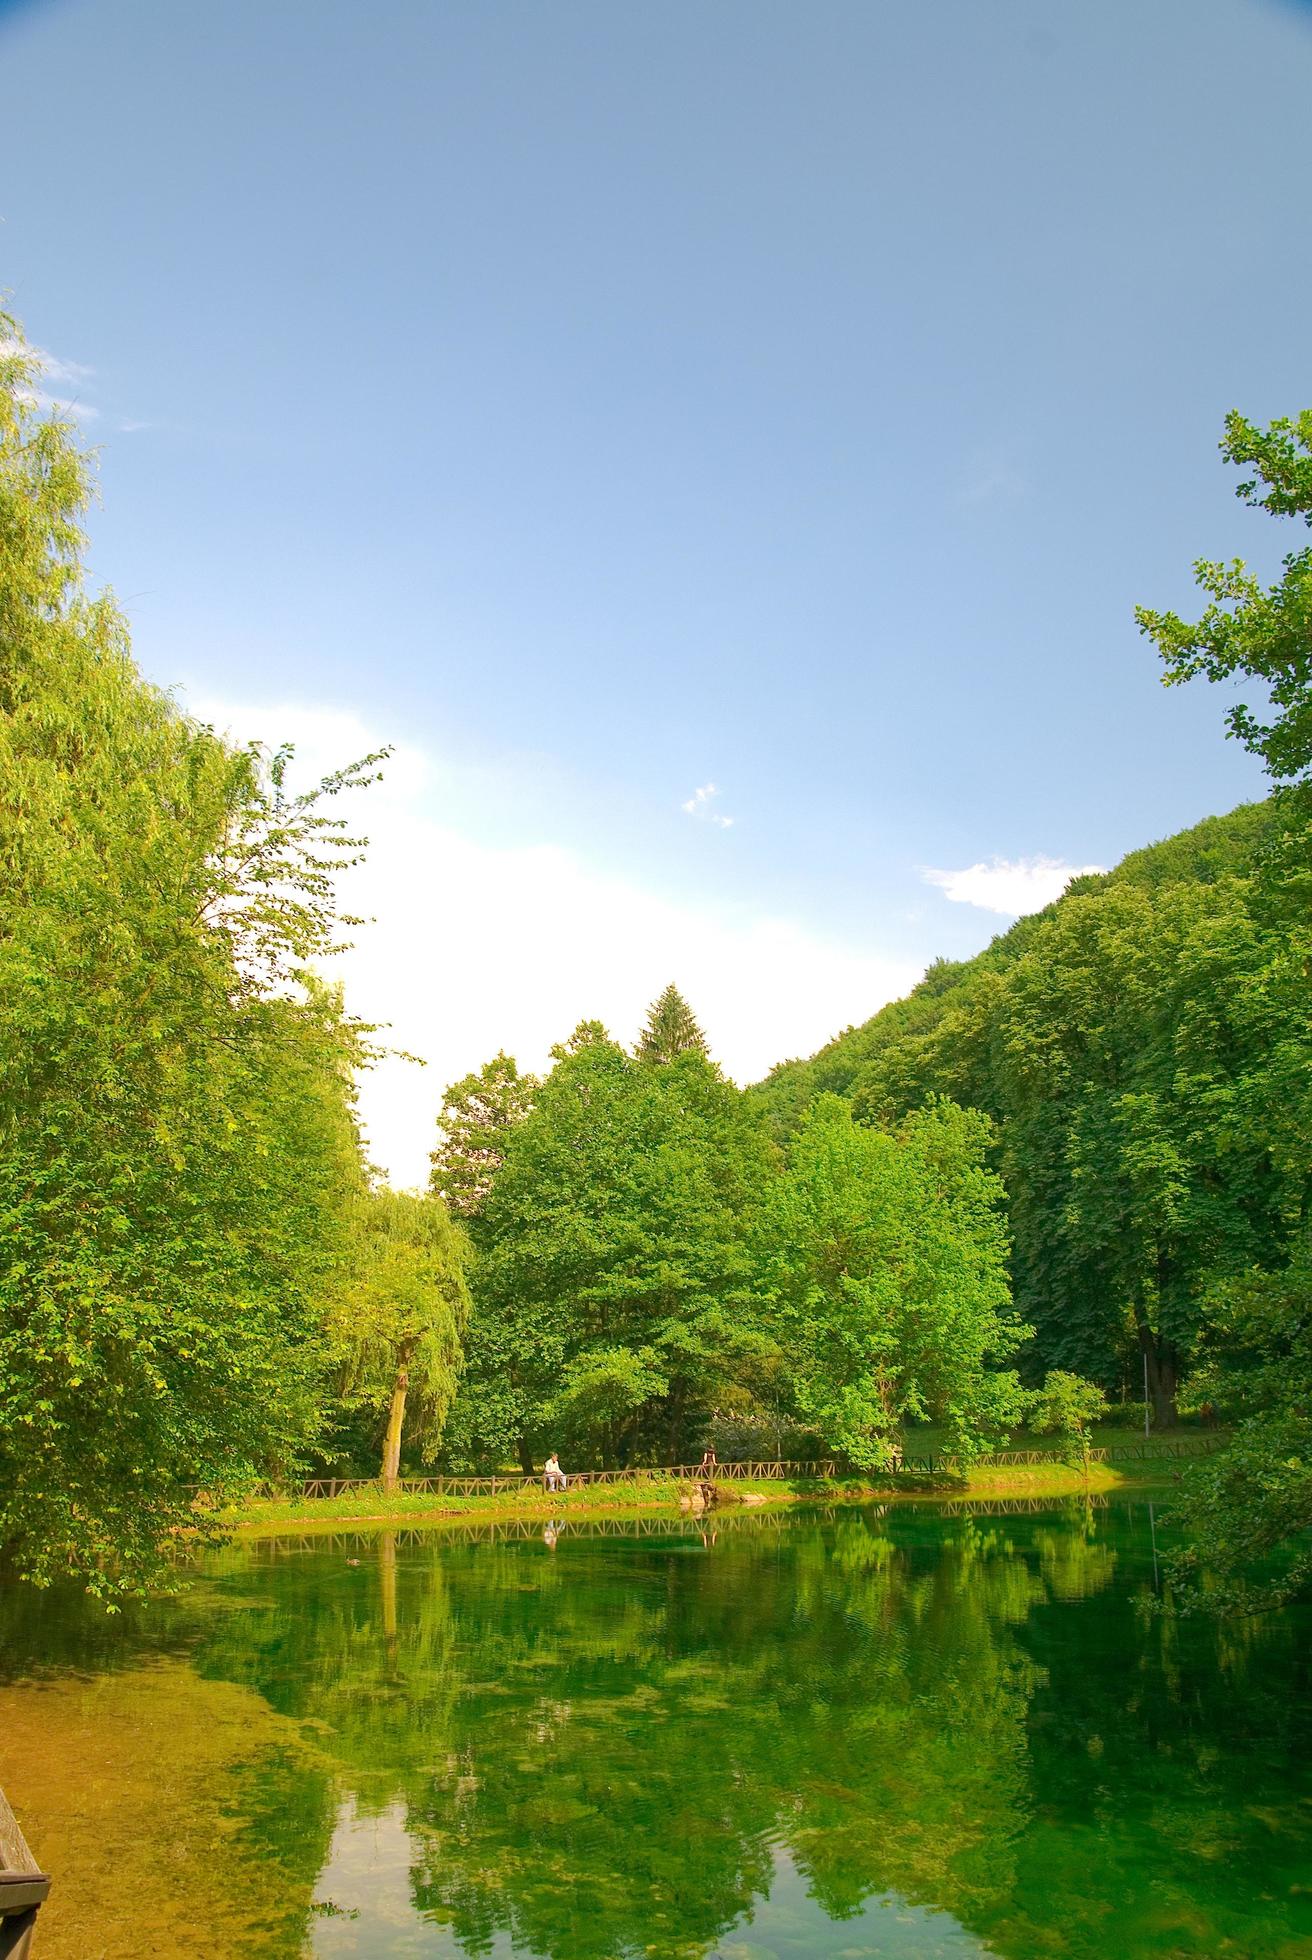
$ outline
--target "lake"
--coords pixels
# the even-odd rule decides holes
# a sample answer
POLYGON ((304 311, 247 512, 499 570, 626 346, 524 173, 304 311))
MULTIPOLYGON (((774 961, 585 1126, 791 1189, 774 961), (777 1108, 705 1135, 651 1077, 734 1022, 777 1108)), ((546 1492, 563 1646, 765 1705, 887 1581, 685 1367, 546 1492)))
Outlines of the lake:
POLYGON ((0 1593, 0 1779, 57 1887, 39 1926, 34 1960, 122 1955, 509 1956, 578 1960, 867 1960, 867 1956, 1312 1956, 1312 1616, 1299 1609, 1221 1625, 1177 1616, 1161 1598, 1160 1552, 1170 1541, 1160 1502, 1113 1500, 1024 1510, 921 1505, 718 1514, 714 1526, 673 1519, 547 1532, 384 1532, 251 1543, 206 1556, 178 1596, 109 1616, 70 1596, 0 1593))

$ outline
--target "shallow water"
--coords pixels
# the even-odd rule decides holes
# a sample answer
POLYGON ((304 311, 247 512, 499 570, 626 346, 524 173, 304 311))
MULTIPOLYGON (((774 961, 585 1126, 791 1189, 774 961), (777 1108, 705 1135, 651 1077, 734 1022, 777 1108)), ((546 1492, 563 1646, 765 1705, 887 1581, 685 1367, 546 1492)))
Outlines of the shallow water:
POLYGON ((1162 1608, 1157 1557, 1170 1535, 1158 1505, 1115 1502, 1000 1515, 919 1507, 731 1516, 715 1530, 679 1523, 563 1529, 558 1537, 402 1532, 240 1546, 206 1560, 184 1595, 110 1620, 72 1598, 1 1595, 0 1777, 57 1884, 36 1960, 81 1960, 144 1951, 193 1955, 454 1956, 756 1960, 867 1960, 867 1956, 1312 1956, 1312 1692, 1307 1615, 1289 1612, 1217 1628, 1162 1608))

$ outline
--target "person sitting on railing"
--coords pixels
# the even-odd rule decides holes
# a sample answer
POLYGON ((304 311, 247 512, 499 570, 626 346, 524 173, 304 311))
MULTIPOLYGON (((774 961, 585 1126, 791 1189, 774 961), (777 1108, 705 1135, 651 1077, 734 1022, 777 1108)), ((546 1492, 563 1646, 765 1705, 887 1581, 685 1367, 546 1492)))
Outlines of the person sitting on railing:
POLYGON ((544 1467, 544 1477, 545 1487, 548 1492, 566 1489, 566 1478, 561 1468, 556 1454, 554 1450, 548 1458, 544 1467))
POLYGON ((708 1444, 704 1452, 698 1471, 704 1476, 713 1477, 718 1468, 717 1454, 713 1445, 708 1444))

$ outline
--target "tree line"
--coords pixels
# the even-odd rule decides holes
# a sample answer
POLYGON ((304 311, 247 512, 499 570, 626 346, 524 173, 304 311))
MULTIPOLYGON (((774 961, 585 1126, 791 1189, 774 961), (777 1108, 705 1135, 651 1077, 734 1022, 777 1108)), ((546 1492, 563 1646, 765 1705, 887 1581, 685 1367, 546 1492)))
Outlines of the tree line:
MULTIPOLYGON (((1108 1397, 1134 1396, 1143 1370, 1159 1426, 1172 1422, 1182 1394, 1237 1425, 1235 1446, 1196 1486, 1195 1536, 1236 1593, 1259 1561, 1312 1524, 1308 1291, 1312 1108, 1307 991, 1312 841, 1312 552, 1292 552, 1269 590, 1238 564, 1197 567, 1210 603, 1199 622, 1141 611, 1169 679, 1255 677, 1259 704, 1230 710, 1231 733, 1264 758, 1274 795, 1084 880, 969 963, 935 965, 908 998, 746 1093, 725 1079, 677 988, 660 995, 633 1050, 583 1021, 536 1080, 503 1053, 447 1092, 427 1194, 389 1192, 364 1161, 353 1086, 378 1044, 316 972, 345 931, 334 880, 361 852, 334 800, 371 779, 386 758, 370 756, 304 792, 291 788, 289 751, 236 747, 142 679, 112 595, 88 589, 83 562, 88 466, 67 428, 37 408, 33 362, 9 322, 0 326, 0 1043, 0 1543, 11 1566, 40 1582, 69 1571, 107 1594, 153 1577, 168 1533, 196 1526, 195 1487, 217 1501, 306 1466, 536 1465, 550 1445, 602 1465, 684 1457, 714 1434, 840 1453, 857 1470, 888 1468, 909 1425, 934 1419, 964 1462, 1028 1419, 1078 1433, 1108 1397)), ((1261 430, 1232 415, 1222 451, 1250 471, 1240 494, 1278 518, 1312 521, 1312 415, 1261 430)), ((1302 1583, 1310 1556, 1296 1550, 1280 1584, 1302 1583)))
POLYGON ((1001 1186, 986 1166, 989 1119, 933 1097, 894 1128, 862 1126, 842 1098, 820 1099, 783 1150, 767 1134, 748 1099, 717 1068, 689 1008, 672 985, 656 1001, 633 1053, 588 1021, 553 1052, 552 1070, 538 1083, 502 1054, 448 1092, 432 1186, 464 1219, 476 1253, 466 1363, 446 1442, 461 1460, 493 1464, 512 1456, 529 1472, 553 1444, 582 1464, 685 1460, 724 1421, 760 1435, 758 1454, 773 1454, 789 1433, 810 1453, 838 1449, 857 1469, 889 1468, 907 1422, 937 1416, 964 1458, 1019 1415, 1024 1395, 1010 1361, 1026 1334, 1011 1310, 1001 1186))

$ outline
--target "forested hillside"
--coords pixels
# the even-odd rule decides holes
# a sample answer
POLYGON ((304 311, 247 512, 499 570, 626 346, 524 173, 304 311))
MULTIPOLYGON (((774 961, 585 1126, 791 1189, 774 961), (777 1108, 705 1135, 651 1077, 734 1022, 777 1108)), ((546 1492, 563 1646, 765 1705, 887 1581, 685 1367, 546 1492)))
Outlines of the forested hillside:
POLYGON ((1285 925, 1258 875, 1273 818, 1270 803, 1243 807, 1129 856, 1109 875, 1078 878, 1056 904, 1019 922, 970 962, 935 964, 912 993, 838 1038, 809 1060, 785 1063, 748 1094, 775 1136, 786 1137, 819 1094, 842 1094, 862 1123, 895 1124, 933 1092, 987 1112, 997 1125, 994 1159, 1008 1192, 1016 1307, 1037 1330, 1025 1358, 1032 1373, 1054 1365, 1091 1375, 1113 1392, 1141 1393, 1144 1355, 1160 1424, 1173 1419, 1175 1395, 1193 1357, 1201 1294, 1221 1276, 1281 1264, 1304 1198, 1299 1126, 1288 1101, 1289 1073, 1312 1056, 1306 1013, 1285 925))
POLYGON ((1040 912, 1020 919, 979 954, 968 961, 936 960, 908 995, 886 1005, 867 1021, 840 1034, 809 1058, 784 1061, 747 1092, 758 1107, 767 1111, 776 1135, 786 1135, 815 1096, 825 1092, 849 1094, 860 1071, 899 1040, 927 1033, 961 1002, 962 991, 978 984, 982 973, 1003 973, 1023 958, 1054 913, 1077 897, 1094 895, 1120 885, 1136 885, 1152 892, 1172 883, 1215 884, 1221 877, 1251 873, 1270 820, 1269 804, 1244 804, 1226 816, 1207 818, 1193 828, 1131 853, 1109 873, 1073 878, 1062 898, 1040 912))

